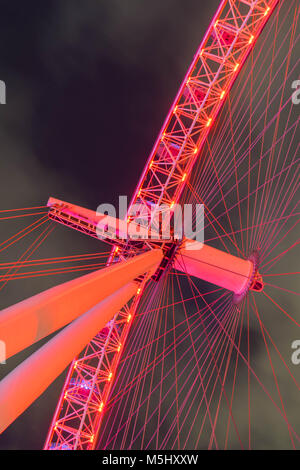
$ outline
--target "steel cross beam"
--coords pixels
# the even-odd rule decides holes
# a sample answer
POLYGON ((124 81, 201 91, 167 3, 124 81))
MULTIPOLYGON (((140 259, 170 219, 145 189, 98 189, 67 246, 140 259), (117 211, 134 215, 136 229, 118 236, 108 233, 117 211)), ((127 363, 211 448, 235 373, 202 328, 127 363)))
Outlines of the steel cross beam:
MULTIPOLYGON (((243 295, 252 287, 252 282, 257 273, 257 261, 253 255, 251 260, 243 259, 212 247, 203 243, 185 237, 178 242, 174 235, 167 234, 170 249, 165 251, 164 255, 153 276, 153 280, 158 280, 161 273, 168 267, 181 271, 231 291, 238 296, 243 295)), ((100 236, 103 241, 110 243, 115 242, 124 253, 131 246, 131 251, 126 253, 128 258, 130 253, 137 254, 147 249, 148 245, 152 246, 151 252, 156 248, 166 244, 165 239, 166 234, 155 231, 148 232, 148 227, 140 226, 134 221, 129 223, 125 220, 121 220, 117 218, 83 208, 51 197, 48 202, 50 218, 64 225, 71 227, 95 237, 100 236)), ((118 260, 122 263, 117 263, 117 267, 129 261, 118 260)), ((114 263, 109 269, 115 269, 114 263)), ((119 259, 115 256, 114 261, 119 259)), ((168 232, 171 232, 170 226, 168 232)))
MULTIPOLYGON (((138 207, 141 215, 145 209, 145 226, 149 223, 146 208, 151 205, 158 209, 161 204, 167 204, 171 208, 178 202, 195 162, 199 157, 203 145, 224 102, 248 55, 279 0, 222 0, 214 17, 185 77, 154 146, 131 202, 129 213, 133 206, 138 207)), ((117 313, 112 321, 86 347, 80 356, 71 364, 46 442, 45 449, 91 449, 95 448, 103 414, 123 345, 127 337, 134 314, 138 307, 144 284, 141 287, 131 304, 117 313), (99 392, 95 396, 95 386, 99 392)), ((127 259, 128 251, 115 245, 109 259, 110 264, 116 256, 127 259)))

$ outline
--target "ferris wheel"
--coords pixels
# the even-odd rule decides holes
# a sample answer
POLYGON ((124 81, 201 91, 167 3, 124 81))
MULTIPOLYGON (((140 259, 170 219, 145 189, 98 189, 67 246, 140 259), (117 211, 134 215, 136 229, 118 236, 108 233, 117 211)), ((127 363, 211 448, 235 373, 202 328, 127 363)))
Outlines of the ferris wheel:
POLYGON ((37 217, 34 222, 0 244, 0 253, 33 234, 37 236, 18 260, 1 264, 1 290, 9 281, 74 272, 84 274, 5 309, 0 314, 0 337, 8 358, 63 327, 59 332, 0 382, 0 432, 4 431, 51 383, 70 364, 45 444, 47 450, 102 449, 211 449, 277 447, 300 449, 300 423, 296 411, 299 401, 299 371, 296 351, 300 347, 297 280, 299 161, 299 105, 294 84, 299 75, 299 2, 295 0, 222 0, 185 76, 148 159, 124 219, 97 212, 51 197, 45 206, 3 212, 3 219, 27 216, 37 217), (48 238, 58 223, 111 245, 109 257, 107 251, 59 258, 33 258, 34 253, 48 238), (189 237, 185 229, 180 237, 173 227, 165 237, 161 233, 161 218, 165 213, 174 224, 177 208, 197 207, 189 220, 190 227, 196 227, 189 237), (155 236, 148 237, 150 224, 155 236))

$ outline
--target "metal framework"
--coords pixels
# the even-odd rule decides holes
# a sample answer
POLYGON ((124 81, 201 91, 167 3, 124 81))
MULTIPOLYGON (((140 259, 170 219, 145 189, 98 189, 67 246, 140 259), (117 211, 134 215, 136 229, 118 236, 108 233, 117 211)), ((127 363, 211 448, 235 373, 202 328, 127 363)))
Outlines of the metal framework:
MULTIPOLYGON (((149 207, 154 207, 152 218, 163 203, 171 208, 179 201, 194 164, 199 157, 204 142, 224 102, 250 51, 276 5, 278 0, 223 0, 220 5, 186 75, 151 153, 132 200, 128 213, 128 222, 136 217, 139 211, 139 220, 143 219, 145 226, 149 223, 149 207)), ((114 319, 107 324, 86 347, 80 356, 72 361, 54 416, 45 445, 45 449, 91 449, 95 448, 103 414, 124 343, 126 339, 146 282, 141 278, 141 284, 134 299, 115 315, 114 319)), ((132 256, 133 245, 129 243, 126 247, 115 245, 110 256, 109 263, 132 256)), ((95 232, 76 224, 76 220, 64 221, 62 215, 57 213, 55 218, 53 208, 49 215, 62 223, 95 236, 95 232)))

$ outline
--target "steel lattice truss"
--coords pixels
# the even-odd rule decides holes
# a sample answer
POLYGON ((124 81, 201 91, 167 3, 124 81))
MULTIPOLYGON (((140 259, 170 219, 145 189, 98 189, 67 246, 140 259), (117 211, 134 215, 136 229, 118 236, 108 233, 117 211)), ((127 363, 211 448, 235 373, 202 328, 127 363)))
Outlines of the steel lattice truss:
MULTIPOLYGON (((201 149, 210 130, 244 62, 277 3, 278 0, 223 0, 196 54, 167 117, 147 163, 131 203, 131 207, 139 207, 140 214, 144 215, 145 224, 149 224, 148 215, 149 204, 153 208, 152 213, 153 218, 160 205, 166 204, 171 208, 178 202, 194 164, 201 154, 201 149)), ((93 449, 96 444, 102 418, 122 349, 144 288, 144 283, 143 278, 134 300, 122 309, 107 326, 87 346, 79 358, 74 359, 70 367, 45 445, 45 449, 93 449)), ((132 246, 122 248, 115 246, 108 262, 127 258, 132 252, 132 246)))

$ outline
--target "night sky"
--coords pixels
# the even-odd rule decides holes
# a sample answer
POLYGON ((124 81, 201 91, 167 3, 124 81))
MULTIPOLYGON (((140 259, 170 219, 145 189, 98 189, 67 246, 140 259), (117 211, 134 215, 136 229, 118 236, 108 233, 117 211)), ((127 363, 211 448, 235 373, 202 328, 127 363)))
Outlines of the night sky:
MULTIPOLYGON (((184 2, 176 0, 145 2, 136 0, 124 1, 69 1, 29 2, 25 5, 15 2, 1 2, 1 77, 7 84, 7 106, 1 110, 2 131, 7 139, 14 133, 14 148, 10 149, 10 166, 15 156, 17 167, 21 159, 24 171, 18 170, 14 176, 23 189, 21 196, 17 189, 6 201, 5 207, 21 207, 25 191, 27 204, 36 204, 37 200, 45 201, 50 193, 62 198, 68 196, 70 200, 94 208, 103 201, 111 202, 119 194, 131 195, 164 118, 196 49, 218 4, 218 0, 208 2, 196 0, 184 2), (43 180, 43 192, 38 188, 43 180)), ((3 154, 2 165, 9 158, 3 154)), ((1 151, 5 152, 3 138, 1 151)))
MULTIPOLYGON (((50 195, 95 210, 100 203, 117 203, 119 194, 131 196, 168 110, 197 48, 219 4, 219 0, 88 0, 6 1, 0 0, 0 79, 5 81, 7 89, 7 104, 0 107, 0 210, 44 205, 50 195)), ((0 438, 0 449, 40 449, 43 445, 63 381, 62 375, 49 388, 0 438)), ((86 253, 97 250, 99 241, 57 227, 51 246, 39 253, 39 257, 86 253)), ((41 278, 32 283, 28 281, 8 284, 0 295, 0 309, 56 284, 58 280, 41 278)), ((44 342, 39 344, 9 360, 6 366, 0 366, 0 378, 44 342)), ((11 235, 12 225, 0 226, 2 241, 11 235)), ((60 282, 70 278, 62 275, 60 282)))

